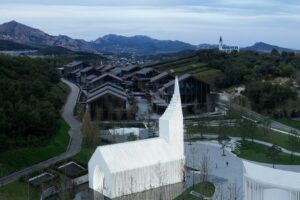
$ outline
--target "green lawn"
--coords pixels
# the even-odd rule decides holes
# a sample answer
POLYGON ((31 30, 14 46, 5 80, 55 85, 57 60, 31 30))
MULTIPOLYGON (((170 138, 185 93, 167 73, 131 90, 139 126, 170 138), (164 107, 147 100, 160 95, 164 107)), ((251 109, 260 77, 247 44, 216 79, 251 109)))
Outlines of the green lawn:
POLYGON ((3 200, 22 200, 26 199, 33 200, 38 200, 40 196, 40 193, 38 189, 22 182, 14 182, 12 183, 2 187, 0 187, 0 199, 3 200))
MULTIPOLYGON (((272 163, 272 160, 268 157, 266 156, 266 152, 268 152, 268 147, 264 145, 250 142, 248 141, 241 141, 241 147, 238 156, 245 159, 258 162, 267 163, 272 163)), ((298 157, 294 156, 292 161, 290 154, 282 153, 280 153, 276 162, 275 160, 275 164, 294 165, 299 165, 300 163, 300 157, 298 157)))
POLYGON ((201 71, 197 73, 196 73, 192 75, 199 79, 204 80, 211 80, 222 74, 223 73, 219 70, 215 69, 209 69, 205 71, 201 71))
POLYGON ((185 65, 178 67, 174 68, 173 71, 174 74, 179 75, 177 74, 192 73, 194 71, 200 70, 204 69, 202 70, 208 70, 209 68, 204 67, 207 65, 204 63, 194 63, 196 64, 191 64, 185 65))
POLYGON ((90 159, 96 148, 97 147, 92 147, 85 145, 83 145, 80 152, 72 158, 82 163, 88 164, 88 162, 90 159))
POLYGON ((68 124, 63 120, 61 120, 61 124, 60 128, 58 132, 51 140, 48 144, 49 145, 24 148, 19 149, 15 150, 11 150, 4 152, 0 152, 0 164, 1 166, 0 177, 7 175, 11 173, 40 162, 49 159, 66 151, 69 143, 69 136, 68 132, 69 128, 68 124))
MULTIPOLYGON (((221 131, 221 132, 225 132, 229 136, 237 137, 241 137, 242 135, 243 134, 247 136, 247 138, 251 138, 253 133, 253 138, 258 140, 263 141, 270 143, 275 144, 286 149, 291 150, 291 149, 288 143, 288 135, 284 134, 271 130, 266 134, 265 135, 262 127, 257 127, 253 132, 252 130, 250 135, 246 128, 240 127, 231 127, 227 126, 220 129, 219 127, 207 127, 206 131, 205 132, 209 133, 216 134, 221 131)), ((187 125, 186 127, 188 132, 192 133, 192 134, 200 132, 197 126, 187 125)), ((300 141, 297 147, 296 151, 300 153, 300 141)))
POLYGON ((195 191, 207 197, 212 197, 215 191, 215 185, 209 182, 205 182, 203 183, 199 183, 195 185, 194 184, 194 188, 192 187, 189 188, 184 191, 184 193, 174 199, 175 200, 179 200, 183 199, 186 200, 199 200, 199 198, 194 196, 190 194, 191 191, 195 191))
POLYGON ((286 118, 282 118, 284 119, 274 119, 277 121, 288 126, 292 127, 296 129, 299 129, 300 131, 300 121, 298 121, 286 118))

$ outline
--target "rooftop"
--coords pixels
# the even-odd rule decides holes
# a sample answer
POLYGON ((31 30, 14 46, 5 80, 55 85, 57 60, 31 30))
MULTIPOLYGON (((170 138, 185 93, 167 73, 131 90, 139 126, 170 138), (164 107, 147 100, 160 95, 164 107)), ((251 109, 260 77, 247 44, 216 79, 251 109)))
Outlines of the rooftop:
POLYGON ((73 61, 73 62, 66 64, 65 67, 73 67, 79 65, 83 63, 82 61, 73 61))

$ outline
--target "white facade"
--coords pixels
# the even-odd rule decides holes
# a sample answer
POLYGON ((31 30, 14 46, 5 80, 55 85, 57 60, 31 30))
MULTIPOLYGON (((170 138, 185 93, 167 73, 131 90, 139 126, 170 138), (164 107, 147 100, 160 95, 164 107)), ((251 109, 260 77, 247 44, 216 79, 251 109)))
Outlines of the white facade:
POLYGON ((239 48, 238 46, 230 47, 226 47, 223 45, 223 41, 222 37, 220 37, 219 44, 219 51, 225 52, 226 53, 230 53, 235 52, 233 51, 239 52, 239 48))
POLYGON ((259 165, 245 161, 243 161, 244 167, 244 200, 300 200, 300 173, 291 172, 289 171, 285 171, 259 165))
POLYGON ((171 184, 182 182, 184 177, 184 165, 185 159, 184 155, 183 126, 183 119, 178 81, 176 77, 174 92, 172 99, 169 106, 159 120, 159 137, 157 138, 104 146, 98 147, 91 158, 88 164, 89 174, 89 187, 94 190, 99 192, 110 198, 114 198, 147 190, 171 184))

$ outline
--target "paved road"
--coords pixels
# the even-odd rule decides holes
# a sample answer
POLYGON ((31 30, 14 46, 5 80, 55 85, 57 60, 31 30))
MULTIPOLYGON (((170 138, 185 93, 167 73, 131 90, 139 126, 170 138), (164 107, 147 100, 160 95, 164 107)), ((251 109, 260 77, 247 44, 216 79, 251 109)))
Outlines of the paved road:
POLYGON ((2 186, 18 180, 22 177, 28 175, 37 170, 39 170, 47 167, 58 162, 73 156, 79 152, 81 148, 81 140, 82 142, 81 133, 81 125, 79 121, 77 121, 73 115, 73 111, 74 107, 76 104, 77 98, 80 90, 79 89, 76 85, 68 81, 62 79, 62 81, 68 85, 71 89, 71 91, 69 95, 66 103, 64 107, 62 115, 66 122, 69 124, 70 128, 69 132, 70 138, 70 142, 68 148, 66 152, 60 155, 39 163, 26 168, 22 170, 9 175, 0 179, 0 186, 2 186))

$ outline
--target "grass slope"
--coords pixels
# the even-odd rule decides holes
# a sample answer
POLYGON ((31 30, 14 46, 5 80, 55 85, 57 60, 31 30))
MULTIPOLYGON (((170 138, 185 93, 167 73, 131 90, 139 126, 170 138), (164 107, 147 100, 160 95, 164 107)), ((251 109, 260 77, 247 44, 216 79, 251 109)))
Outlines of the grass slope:
POLYGON ((11 151, 3 152, 0 155, 0 162, 2 170, 1 176, 4 176, 32 165, 51 158, 62 153, 66 151, 69 143, 69 136, 68 132, 69 128, 68 124, 63 120, 61 120, 61 124, 60 128, 58 132, 51 140, 48 144, 49 145, 32 147, 23 148, 11 151))
POLYGON ((2 187, 0 187, 0 199, 5 200, 22 200, 27 199, 34 200, 38 200, 39 198, 40 193, 38 189, 30 186, 22 182, 14 182, 12 183, 2 187))
MULTIPOLYGON (((266 146, 261 144, 254 143, 247 141, 241 141, 241 147, 238 156, 245 159, 253 161, 272 164, 272 160, 268 157, 266 155, 267 152, 269 147, 266 146)), ((280 153, 277 160, 276 159, 275 164, 292 165, 299 165, 300 163, 300 157, 294 156, 292 160, 290 154, 282 153, 280 153)))

